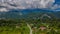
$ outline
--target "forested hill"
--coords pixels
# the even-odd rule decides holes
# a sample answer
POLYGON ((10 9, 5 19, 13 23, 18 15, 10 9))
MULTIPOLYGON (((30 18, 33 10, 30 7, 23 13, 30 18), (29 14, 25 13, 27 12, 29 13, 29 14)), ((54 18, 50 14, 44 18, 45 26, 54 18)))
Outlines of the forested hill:
POLYGON ((52 17, 60 18, 60 11, 47 10, 49 9, 45 10, 45 9, 13 9, 8 11, 8 12, 0 12, 0 18, 12 18, 15 19, 15 18, 20 19, 20 18, 27 18, 27 17, 39 17, 40 16, 41 17, 43 14, 46 14, 52 17), (41 15, 41 16, 40 15, 41 15))

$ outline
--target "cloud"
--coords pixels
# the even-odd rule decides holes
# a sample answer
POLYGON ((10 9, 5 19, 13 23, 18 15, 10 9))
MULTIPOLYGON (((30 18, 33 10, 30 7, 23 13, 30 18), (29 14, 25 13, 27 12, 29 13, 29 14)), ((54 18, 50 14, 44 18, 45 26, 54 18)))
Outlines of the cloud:
POLYGON ((6 12, 9 11, 5 8, 0 8, 0 12, 6 12))
POLYGON ((17 0, 19 1, 15 0, 0 0, 0 6, 5 6, 2 8, 7 9, 4 11, 11 9, 22 9, 35 8, 48 8, 52 6, 55 1, 56 0, 17 0))
POLYGON ((51 8, 53 9, 60 8, 60 5, 56 4, 51 8))

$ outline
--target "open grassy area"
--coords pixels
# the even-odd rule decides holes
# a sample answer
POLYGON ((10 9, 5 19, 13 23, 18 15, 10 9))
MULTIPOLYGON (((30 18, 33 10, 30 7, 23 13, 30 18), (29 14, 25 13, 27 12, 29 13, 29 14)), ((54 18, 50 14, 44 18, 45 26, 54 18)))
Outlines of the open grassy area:
MULTIPOLYGON (((1 26, 0 29, 0 34, 30 34, 30 30, 28 26, 24 24, 20 26, 1 26)), ((43 29, 43 30, 37 27, 33 27, 29 24, 30 25, 32 30, 32 34, 60 34, 60 28, 52 27, 48 27, 50 26, 46 27, 45 25, 46 29, 43 29)), ((41 25, 40 27, 42 27, 41 25)))
POLYGON ((60 34, 60 21, 55 19, 53 20, 45 20, 47 21, 42 20, 42 21, 38 19, 34 20, 32 19, 24 20, 26 19, 15 20, 9 19, 11 20, 6 19, 8 20, 0 20, 0 34, 60 34))

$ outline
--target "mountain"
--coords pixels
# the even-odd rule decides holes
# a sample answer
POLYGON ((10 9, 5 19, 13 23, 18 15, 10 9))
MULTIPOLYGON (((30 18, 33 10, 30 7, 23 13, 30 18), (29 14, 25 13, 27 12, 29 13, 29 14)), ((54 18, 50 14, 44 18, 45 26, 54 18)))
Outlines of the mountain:
POLYGON ((2 18, 7 19, 5 18, 10 19, 8 18, 12 19, 10 18, 15 19, 27 18, 30 17, 28 18, 36 17, 40 17, 44 14, 46 14, 52 17, 53 19, 53 17, 60 18, 60 11, 56 11, 56 12, 51 10, 39 9, 12 9, 7 12, 0 12, 0 18, 2 18))

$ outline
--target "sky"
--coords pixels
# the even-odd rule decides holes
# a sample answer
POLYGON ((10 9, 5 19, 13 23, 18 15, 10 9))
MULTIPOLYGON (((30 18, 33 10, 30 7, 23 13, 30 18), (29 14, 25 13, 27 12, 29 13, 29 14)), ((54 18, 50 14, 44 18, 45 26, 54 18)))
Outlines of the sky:
POLYGON ((15 0, 0 0, 0 12, 6 11, 4 12, 6 12, 10 10, 11 9, 29 9, 36 8, 45 9, 43 8, 49 9, 56 10, 54 9, 59 9, 60 11, 59 7, 60 9, 60 0, 17 0, 19 1, 15 0))
POLYGON ((60 6, 60 0, 55 0, 57 5, 58 3, 60 6))

